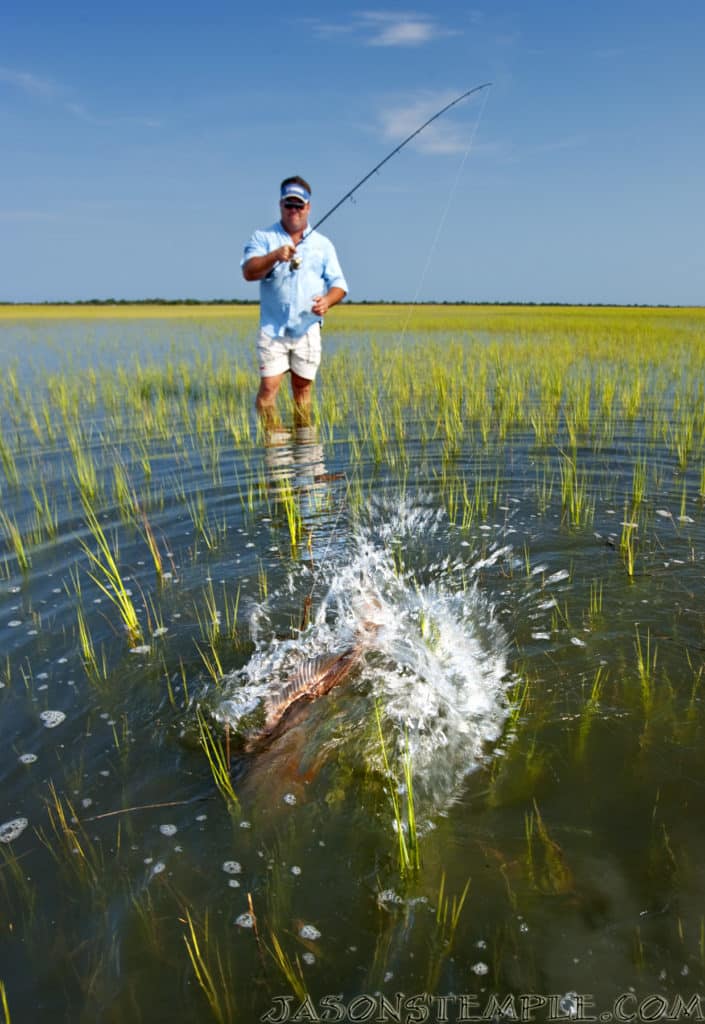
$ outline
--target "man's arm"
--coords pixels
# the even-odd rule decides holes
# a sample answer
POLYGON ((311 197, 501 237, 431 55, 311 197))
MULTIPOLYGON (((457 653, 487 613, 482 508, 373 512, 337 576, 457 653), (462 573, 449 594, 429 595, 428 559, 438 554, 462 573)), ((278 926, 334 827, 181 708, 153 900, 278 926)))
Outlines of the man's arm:
POLYGON ((317 315, 323 316, 330 308, 340 302, 347 294, 345 290, 336 286, 332 286, 326 295, 313 297, 312 312, 317 315))
POLYGON ((242 265, 243 278, 248 281, 256 281, 261 280, 267 276, 275 265, 280 262, 289 262, 296 252, 295 245, 286 244, 262 256, 253 256, 242 265))

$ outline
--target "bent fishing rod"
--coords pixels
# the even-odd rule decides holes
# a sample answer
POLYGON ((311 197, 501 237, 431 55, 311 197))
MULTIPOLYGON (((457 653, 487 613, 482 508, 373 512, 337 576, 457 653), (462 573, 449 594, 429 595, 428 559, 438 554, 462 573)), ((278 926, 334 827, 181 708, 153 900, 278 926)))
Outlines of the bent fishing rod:
MULTIPOLYGON (((436 120, 453 107, 471 95, 491 86, 492 83, 488 82, 477 86, 463 93, 443 107, 406 138, 398 145, 361 179, 314 224, 312 231, 316 230, 364 184, 404 147, 436 120)), ((290 262, 290 269, 295 270, 301 266, 301 257, 295 255, 290 262)))

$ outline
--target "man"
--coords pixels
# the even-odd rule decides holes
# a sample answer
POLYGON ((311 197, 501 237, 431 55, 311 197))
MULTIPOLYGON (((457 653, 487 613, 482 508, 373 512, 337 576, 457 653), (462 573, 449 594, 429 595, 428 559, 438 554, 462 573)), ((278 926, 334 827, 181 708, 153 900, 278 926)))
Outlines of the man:
POLYGON ((260 332, 256 346, 261 380, 255 406, 266 424, 275 422, 275 401, 284 374, 290 372, 293 397, 298 421, 304 423, 309 419, 312 387, 320 361, 320 331, 323 318, 329 309, 346 297, 347 287, 333 244, 325 237, 309 227, 311 187, 302 177, 287 177, 280 186, 280 221, 266 229, 256 231, 246 245, 241 265, 245 281, 260 281, 260 332))

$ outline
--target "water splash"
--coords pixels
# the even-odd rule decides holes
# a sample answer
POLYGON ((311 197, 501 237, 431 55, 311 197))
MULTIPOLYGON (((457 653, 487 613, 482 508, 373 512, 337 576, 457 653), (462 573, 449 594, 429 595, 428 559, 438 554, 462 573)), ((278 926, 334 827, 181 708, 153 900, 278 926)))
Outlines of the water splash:
MULTIPOLYGON (((284 681, 306 659, 345 650, 364 632, 370 637, 357 681, 350 691, 349 720, 357 725, 374 722, 374 703, 380 708, 387 751, 398 758, 407 748, 411 759, 415 800, 427 817, 445 810, 456 796, 465 776, 483 763, 489 745, 498 740, 507 716, 508 642, 492 604, 478 583, 479 574, 507 555, 509 548, 499 546, 480 552, 461 545, 458 534, 450 528, 444 512, 433 506, 403 501, 373 501, 346 542, 317 573, 316 585, 325 591, 312 624, 297 638, 277 642, 265 628, 267 609, 260 606, 255 617, 256 650, 247 665, 224 682, 224 696, 215 714, 235 728, 253 725, 266 694, 284 681)), ((371 766, 381 766, 379 742, 375 729, 351 728, 347 741, 360 746, 359 754, 371 766)), ((311 578, 302 570, 301 585, 310 590, 311 578)))

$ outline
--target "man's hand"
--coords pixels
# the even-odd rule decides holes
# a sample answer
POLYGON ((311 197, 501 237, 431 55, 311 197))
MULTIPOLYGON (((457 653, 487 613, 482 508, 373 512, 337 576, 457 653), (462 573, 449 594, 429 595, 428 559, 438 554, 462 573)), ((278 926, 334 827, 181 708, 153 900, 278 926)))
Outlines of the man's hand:
POLYGON ((275 252, 278 262, 289 262, 294 256, 296 252, 296 248, 294 245, 284 244, 277 250, 275 252))
POLYGON ((327 312, 329 308, 329 302, 327 296, 317 296, 314 297, 311 309, 313 313, 319 316, 324 316, 327 312))

